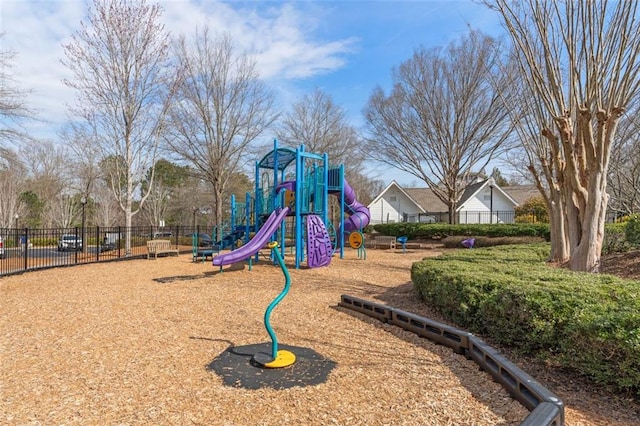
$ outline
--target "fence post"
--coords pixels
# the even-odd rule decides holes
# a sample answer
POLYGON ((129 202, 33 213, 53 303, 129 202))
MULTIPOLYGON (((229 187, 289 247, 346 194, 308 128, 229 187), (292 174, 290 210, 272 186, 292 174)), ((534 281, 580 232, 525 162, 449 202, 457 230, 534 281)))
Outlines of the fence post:
MULTIPOLYGON (((78 262, 78 252, 77 248, 78 234, 78 228, 76 227, 74 228, 74 232, 75 240, 76 244, 74 244, 74 263, 77 264, 78 262)), ((84 245, 84 242, 83 243, 84 245)))
MULTIPOLYGON (((103 248, 101 244, 102 241, 104 244, 104 241, 100 239, 100 227, 96 225, 95 230, 96 251, 96 262, 99 262, 99 258, 101 253, 101 251, 103 248)), ((105 245, 104 249, 105 247, 106 249, 106 243, 105 245)))
POLYGON ((28 253, 29 235, 29 231, 28 227, 24 227, 24 243, 23 258, 24 262, 23 263, 24 267, 24 271, 28 270, 28 253))

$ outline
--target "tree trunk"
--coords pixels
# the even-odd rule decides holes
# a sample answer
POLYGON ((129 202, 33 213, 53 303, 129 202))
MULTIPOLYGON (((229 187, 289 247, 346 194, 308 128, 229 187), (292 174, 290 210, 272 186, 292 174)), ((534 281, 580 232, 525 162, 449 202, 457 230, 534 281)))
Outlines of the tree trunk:
POLYGON ((220 239, 224 236, 220 233, 224 230, 220 229, 223 222, 224 213, 223 215, 223 190, 214 185, 213 190, 213 201, 214 205, 212 210, 213 214, 213 221, 215 229, 217 229, 219 234, 218 237, 220 239))
POLYGON ((458 217, 456 213, 457 206, 457 202, 453 201, 450 200, 448 204, 449 220, 449 224, 450 224, 454 225, 459 223, 458 217))
POLYGON ((125 256, 127 257, 131 255, 131 238, 132 234, 131 230, 132 222, 132 204, 131 197, 128 197, 126 201, 125 216, 125 256))
POLYGON ((578 242, 572 247, 574 247, 569 265, 571 270, 593 272, 599 272, 601 252, 604 238, 604 227, 608 200, 608 196, 605 191, 606 185, 606 176, 601 172, 592 172, 589 181, 589 187, 588 198, 584 208, 584 214, 578 216, 581 216, 580 229, 575 229, 573 233, 578 242))
POLYGON ((567 237, 567 230, 566 217, 564 211, 563 206, 558 197, 555 197, 548 209, 550 217, 550 236, 551 250, 549 258, 550 262, 562 264, 568 261, 570 257, 570 252, 567 237))

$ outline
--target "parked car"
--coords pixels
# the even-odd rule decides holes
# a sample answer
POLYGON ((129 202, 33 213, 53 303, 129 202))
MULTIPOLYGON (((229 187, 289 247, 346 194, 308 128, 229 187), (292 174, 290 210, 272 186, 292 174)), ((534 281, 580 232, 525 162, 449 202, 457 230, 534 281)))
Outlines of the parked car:
POLYGON ((62 235, 58 241, 57 246, 58 251, 63 251, 72 250, 81 251, 83 244, 82 239, 72 234, 68 234, 66 235, 62 235))
POLYGON ((5 255, 4 246, 4 241, 2 236, 0 236, 0 259, 3 259, 5 255))
POLYGON ((212 238, 210 235, 202 233, 190 233, 192 234, 187 234, 186 237, 188 237, 192 238, 196 236, 198 240, 198 246, 202 247, 206 247, 214 245, 213 244, 212 238))

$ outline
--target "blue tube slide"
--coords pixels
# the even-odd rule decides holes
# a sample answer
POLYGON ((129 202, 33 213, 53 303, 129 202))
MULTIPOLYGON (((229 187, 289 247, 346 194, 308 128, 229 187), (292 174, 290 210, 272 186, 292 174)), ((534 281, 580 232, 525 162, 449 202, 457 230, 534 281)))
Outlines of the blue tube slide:
POLYGON ((213 262, 213 266, 221 266, 235 263, 246 260, 260 251, 265 245, 276 231, 289 212, 289 207, 284 207, 286 208, 274 210, 258 232, 248 243, 236 250, 214 257, 213 262))

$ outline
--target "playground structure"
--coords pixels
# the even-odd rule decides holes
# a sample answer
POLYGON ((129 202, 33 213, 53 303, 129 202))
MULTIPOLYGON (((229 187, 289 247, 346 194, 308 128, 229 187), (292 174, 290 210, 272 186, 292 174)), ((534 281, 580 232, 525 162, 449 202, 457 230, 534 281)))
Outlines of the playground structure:
POLYGON ((271 312, 286 295, 290 287, 290 276, 283 259, 287 242, 291 242, 297 269, 305 259, 309 268, 328 266, 334 253, 339 250, 340 258, 344 257, 345 233, 350 246, 358 249, 359 258, 365 257, 364 253, 362 229, 369 223, 370 216, 369 209, 356 200, 355 192, 344 179, 344 165, 330 168, 327 154, 320 155, 306 152, 303 145, 296 150, 278 147, 278 142, 274 139, 274 149, 256 163, 254 195, 247 193, 245 202, 241 207, 231 198, 231 218, 227 233, 218 240, 217 247, 229 247, 230 252, 213 257, 212 263, 222 271, 222 266, 248 260, 251 269, 252 256, 258 260, 259 253, 266 245, 271 251, 271 255, 280 267, 285 279, 284 289, 268 306, 264 315, 264 323, 272 342, 270 352, 262 351, 255 352, 252 359, 258 366, 269 369, 277 369, 294 365, 297 356, 291 351, 278 348, 278 341, 270 323, 271 312), (329 217, 329 194, 338 198, 339 210, 337 231, 329 217))
POLYGON ((349 243, 349 234, 359 232, 369 223, 370 213, 367 207, 357 201, 355 192, 344 178, 344 165, 330 166, 327 154, 318 154, 306 152, 303 145, 295 149, 278 147, 278 142, 274 139, 274 149, 255 164, 255 190, 253 194, 247 193, 245 203, 239 204, 232 196, 230 221, 223 232, 216 232, 216 246, 219 250, 230 249, 230 252, 213 256, 213 265, 220 267, 245 260, 258 259, 258 253, 270 241, 277 241, 281 256, 285 254, 288 244, 295 257, 295 267, 299 268, 305 260, 309 268, 328 266, 334 253, 339 253, 340 258, 344 257, 345 242, 349 243), (337 226, 329 219, 330 196, 334 196, 338 206, 337 218, 333 218, 337 226))

